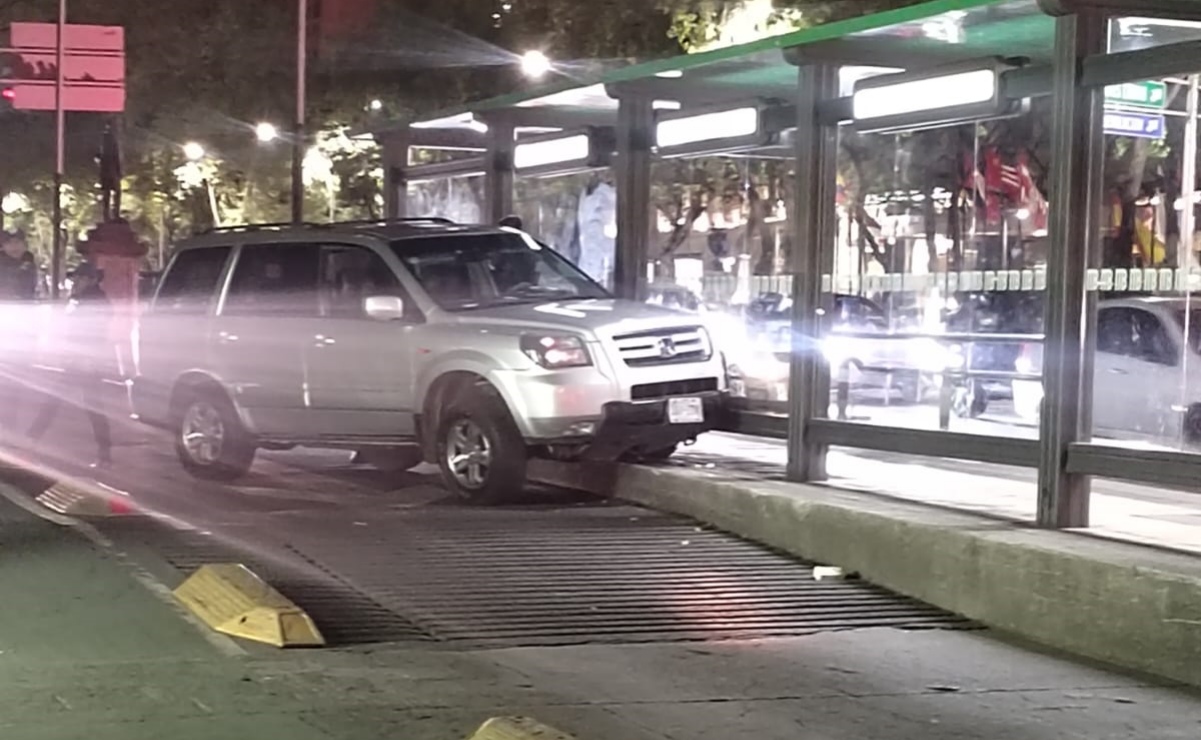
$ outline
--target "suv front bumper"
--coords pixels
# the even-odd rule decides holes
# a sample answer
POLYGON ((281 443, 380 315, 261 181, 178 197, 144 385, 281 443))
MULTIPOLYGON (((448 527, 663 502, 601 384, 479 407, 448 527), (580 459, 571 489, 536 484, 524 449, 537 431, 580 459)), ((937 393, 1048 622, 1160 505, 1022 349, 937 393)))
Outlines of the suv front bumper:
POLYGON ((714 429, 719 425, 725 410, 727 394, 723 392, 689 394, 701 398, 705 421, 694 423, 670 423, 668 419, 668 398, 631 402, 611 402, 604 404, 602 418, 584 454, 584 459, 595 461, 612 461, 631 451, 654 452, 693 439, 703 432, 714 429))

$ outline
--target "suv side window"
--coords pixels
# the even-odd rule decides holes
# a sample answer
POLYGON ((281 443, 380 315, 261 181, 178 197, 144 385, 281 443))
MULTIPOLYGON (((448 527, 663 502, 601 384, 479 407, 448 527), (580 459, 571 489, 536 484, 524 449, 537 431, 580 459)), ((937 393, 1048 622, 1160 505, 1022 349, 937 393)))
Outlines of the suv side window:
POLYGON ((319 287, 322 315, 332 318, 364 318, 363 304, 365 297, 385 295, 401 297, 406 303, 406 313, 411 315, 415 307, 404 291, 396 275, 380 255, 365 247, 349 245, 322 245, 320 256, 321 271, 319 287))
POLYGON ((1133 310, 1132 314, 1134 319, 1136 352, 1136 357, 1145 361, 1168 366, 1174 366, 1178 364, 1178 351, 1160 319, 1153 313, 1142 310, 1133 310))
POLYGON ((243 246, 236 264, 222 313, 226 315, 257 315, 310 317, 318 315, 318 246, 314 244, 255 244, 243 246))
POLYGON ((1119 308, 1102 309, 1098 314, 1097 352, 1127 356, 1136 356, 1135 331, 1131 309, 1119 308))
POLYGON ((157 313, 207 313, 216 300, 221 275, 231 251, 230 247, 187 249, 176 256, 161 284, 155 299, 153 311, 157 313))

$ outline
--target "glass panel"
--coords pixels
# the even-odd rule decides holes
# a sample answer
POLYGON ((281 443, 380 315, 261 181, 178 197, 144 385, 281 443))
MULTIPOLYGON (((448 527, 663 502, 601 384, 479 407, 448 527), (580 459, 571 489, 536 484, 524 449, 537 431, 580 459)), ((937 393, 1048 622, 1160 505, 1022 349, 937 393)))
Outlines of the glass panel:
MULTIPOLYGON (((929 67, 952 58, 967 59, 997 55, 1008 56, 1024 56, 1037 61, 1049 61, 1054 45, 1054 19, 1041 11, 1036 0, 1009 0, 972 8, 952 10, 938 15, 921 17, 912 20, 849 35, 848 39, 870 39, 876 43, 874 49, 878 53, 870 57, 873 63, 889 64, 889 54, 894 52, 913 62, 914 55, 930 54, 929 67)), ((919 4, 910 11, 917 15, 930 12, 919 4)))
POLYGON ((593 278, 607 287, 612 287, 612 274, 616 243, 616 192, 610 171, 606 169, 567 175, 544 177, 518 177, 515 184, 514 211, 523 221, 523 229, 576 264, 593 278))
POLYGON ((406 214, 411 217, 443 217, 459 223, 474 224, 482 223, 486 212, 485 201, 484 178, 482 174, 442 178, 426 181, 410 182, 407 187, 406 214))
POLYGON ((1026 356, 1039 353, 1044 306, 1050 113, 1049 100, 1035 100, 1021 117, 901 134, 859 134, 848 126, 840 130, 836 236, 833 273, 822 278, 827 314, 824 334, 816 345, 830 366, 832 389, 830 418, 892 426, 1029 438, 1037 437, 1037 393, 1032 406, 1026 383, 1042 387, 1026 356))
POLYGON ((1095 442, 1125 446, 1166 448, 1196 453, 1201 445, 1201 307, 1192 296, 1201 284, 1197 237, 1197 110, 1196 77, 1184 76, 1130 83, 1119 91, 1107 90, 1103 179, 1106 197, 1103 207, 1101 243, 1094 246, 1101 268, 1088 271, 1088 285, 1096 304, 1089 317, 1097 339, 1092 359, 1094 394, 1091 429, 1095 442))
POLYGON ((1201 22, 1177 20, 1161 18, 1147 18, 1131 16, 1111 19, 1109 23, 1109 49, 1111 53, 1131 51, 1201 39, 1201 22))
POLYGON ((648 292, 651 302, 703 315, 730 362, 733 393, 756 410, 786 413, 789 366, 789 329, 792 280, 787 262, 790 245, 788 211, 795 175, 791 152, 780 149, 739 155, 672 159, 658 162, 652 168, 652 233, 649 240, 648 292))

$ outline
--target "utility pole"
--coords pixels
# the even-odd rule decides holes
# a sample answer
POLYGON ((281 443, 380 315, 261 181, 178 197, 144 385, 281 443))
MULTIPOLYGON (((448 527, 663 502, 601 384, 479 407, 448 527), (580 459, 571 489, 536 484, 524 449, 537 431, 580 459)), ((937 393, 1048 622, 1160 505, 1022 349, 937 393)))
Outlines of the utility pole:
POLYGON ((51 275, 51 298, 55 300, 59 297, 63 266, 64 241, 63 237, 62 190, 65 168, 65 119, 63 93, 64 79, 64 53, 67 7, 67 0, 59 0, 59 10, 57 23, 55 101, 56 123, 55 133, 56 139, 55 164, 52 211, 53 239, 51 275))
POLYGON ((304 220, 304 197, 305 193, 303 175, 304 148, 305 144, 307 40, 307 27, 308 5, 307 0, 298 0, 296 79, 296 113, 293 134, 292 165, 292 190, 291 199, 293 224, 301 224, 304 220))

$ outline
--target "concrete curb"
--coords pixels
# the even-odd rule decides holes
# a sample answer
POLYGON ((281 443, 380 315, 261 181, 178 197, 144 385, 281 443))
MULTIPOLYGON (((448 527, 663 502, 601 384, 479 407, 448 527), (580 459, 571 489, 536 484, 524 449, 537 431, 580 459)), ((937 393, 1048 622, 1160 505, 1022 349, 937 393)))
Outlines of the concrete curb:
POLYGON ((1148 547, 1103 540, 1073 533, 1037 530, 1002 521, 826 487, 747 479, 719 471, 621 466, 611 484, 614 495, 650 507, 687 515, 747 538, 814 561, 836 565, 871 582, 1053 648, 1194 685, 1201 685, 1201 663, 1194 658, 1201 649, 1201 559, 1148 547))

